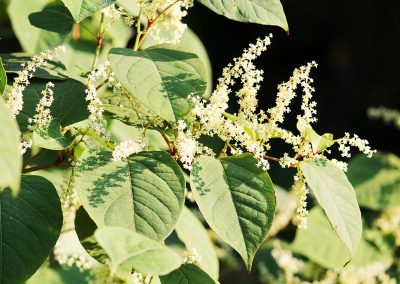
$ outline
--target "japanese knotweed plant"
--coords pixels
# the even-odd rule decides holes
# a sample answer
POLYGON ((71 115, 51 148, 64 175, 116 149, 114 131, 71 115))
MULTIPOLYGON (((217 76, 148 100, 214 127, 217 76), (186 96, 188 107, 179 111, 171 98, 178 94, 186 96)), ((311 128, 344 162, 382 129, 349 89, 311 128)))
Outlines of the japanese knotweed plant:
MULTIPOLYGON (((293 188, 297 195, 297 225, 307 228, 307 200, 309 192, 313 193, 337 235, 348 250, 347 261, 353 257, 360 241, 362 229, 361 215, 354 190, 345 174, 346 163, 329 158, 331 148, 338 147, 343 157, 350 157, 350 146, 356 147, 370 158, 374 153, 367 141, 348 133, 338 139, 329 134, 318 135, 311 126, 317 122, 310 71, 318 64, 312 62, 296 69, 288 81, 279 85, 275 105, 263 110, 257 105, 263 73, 253 62, 270 44, 272 35, 259 39, 223 70, 222 75, 212 93, 208 58, 199 40, 181 21, 194 2, 188 0, 88 0, 36 1, 10 0, 7 9, 15 34, 25 52, 40 54, 32 57, 22 54, 3 54, 0 63, 0 92, 5 100, 1 101, 0 194, 0 283, 20 283, 26 281, 45 263, 40 271, 30 280, 32 284, 60 273, 61 267, 74 265, 81 270, 88 283, 181 283, 217 283, 219 274, 218 259, 208 232, 193 210, 184 206, 185 198, 194 199, 207 224, 219 238, 239 253, 250 272, 256 251, 267 237, 272 224, 274 234, 288 218, 282 218, 274 225, 276 203, 274 186, 268 174, 270 162, 297 169, 293 188), (284 126, 285 115, 295 109, 291 103, 296 96, 302 96, 295 133, 291 125, 284 126), (292 151, 281 155, 271 146, 274 139, 290 144, 292 151), (181 242, 177 249, 167 245, 174 231, 181 242), (229 101, 239 104, 236 112, 228 112, 229 101), (72 241, 79 244, 78 250, 70 250, 72 241)), ((217 0, 198 0, 212 10, 234 20, 279 26, 287 30, 288 26, 279 0, 256 1, 234 0, 228 3, 217 0)))

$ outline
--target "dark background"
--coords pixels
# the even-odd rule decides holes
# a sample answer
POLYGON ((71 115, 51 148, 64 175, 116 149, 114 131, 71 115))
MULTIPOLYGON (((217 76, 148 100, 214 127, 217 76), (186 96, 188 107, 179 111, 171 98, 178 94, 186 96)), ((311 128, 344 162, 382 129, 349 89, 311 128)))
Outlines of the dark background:
MULTIPOLYGON (((368 107, 382 105, 393 108, 400 108, 400 0, 368 1, 348 0, 344 1, 296 0, 286 0, 282 2, 289 25, 289 35, 281 28, 236 22, 215 14, 197 2, 185 20, 201 39, 209 52, 214 72, 214 83, 221 74, 221 70, 235 57, 240 56, 243 49, 258 38, 273 33, 272 45, 257 62, 258 67, 264 69, 265 77, 262 90, 259 95, 262 107, 267 108, 273 105, 275 98, 277 85, 289 78, 294 69, 314 59, 319 65, 312 73, 315 89, 315 98, 318 103, 318 122, 314 127, 320 134, 327 132, 333 133, 335 137, 341 137, 345 131, 358 134, 363 138, 368 139, 373 148, 400 153, 399 144, 400 132, 393 125, 386 125, 381 121, 368 120, 366 111, 368 107)), ((299 111, 299 101, 293 105, 299 111)))
MULTIPOLYGON (((337 138, 342 137, 345 131, 358 134, 369 141, 373 148, 400 154, 400 131, 395 128, 393 124, 387 125, 380 121, 369 121, 366 111, 368 107, 381 105, 392 108, 400 108, 400 0, 365 1, 349 0, 344 1, 292 0, 282 0, 289 26, 289 35, 282 28, 237 22, 215 14, 197 1, 184 20, 201 39, 207 48, 213 66, 214 83, 221 74, 222 69, 235 57, 239 57, 243 49, 258 38, 273 33, 272 44, 256 63, 265 73, 262 89, 259 95, 261 108, 266 109, 274 105, 277 85, 289 78, 295 68, 314 60, 320 65, 312 71, 316 91, 315 98, 318 103, 318 122, 313 128, 320 134, 330 132, 337 138)), ((0 52, 18 51, 20 48, 13 35, 3 11, 0 11, 0 52)), ((300 110, 300 98, 292 103, 294 115, 300 110)), ((294 118, 288 124, 295 125, 294 118)))
MULTIPOLYGON (((333 133, 335 137, 342 137, 345 132, 355 133, 368 140, 373 148, 400 154, 400 130, 379 120, 373 121, 367 118, 367 107, 382 106, 400 109, 400 0, 368 1, 348 0, 344 1, 296 0, 283 0, 283 5, 289 25, 289 34, 279 28, 236 22, 217 15, 197 2, 185 20, 201 39, 207 48, 213 67, 214 84, 221 73, 222 69, 236 57, 240 56, 244 47, 258 38, 273 33, 272 45, 257 61, 257 66, 263 69, 265 73, 262 89, 259 95, 261 107, 265 109, 273 106, 278 84, 288 79, 295 68, 314 60, 320 65, 312 71, 316 91, 314 97, 318 103, 318 121, 313 128, 320 134, 327 132, 333 133)), ((255 272, 249 275, 242 269, 226 272, 223 265, 221 271, 221 283, 259 283, 255 272)), ((292 181, 293 173, 283 172, 271 162, 270 175, 275 182, 287 188, 292 181)), ((292 105, 296 114, 300 109, 300 100, 296 99, 292 105)))

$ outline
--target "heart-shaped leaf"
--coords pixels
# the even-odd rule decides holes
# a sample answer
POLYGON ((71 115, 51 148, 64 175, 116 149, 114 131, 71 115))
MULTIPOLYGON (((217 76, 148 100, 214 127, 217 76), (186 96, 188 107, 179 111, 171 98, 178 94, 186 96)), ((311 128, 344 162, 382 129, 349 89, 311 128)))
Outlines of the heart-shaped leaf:
POLYGON ((71 31, 73 26, 75 22, 69 10, 61 3, 51 3, 45 7, 42 11, 33 13, 29 15, 29 20, 32 25, 42 29, 63 34, 67 34, 71 31))
POLYGON ((245 262, 247 269, 250 270, 254 256, 267 234, 274 218, 275 208, 274 188, 268 174, 257 166, 257 161, 250 154, 238 155, 240 156, 226 157, 219 160, 208 156, 201 156, 196 159, 191 174, 191 187, 197 204, 210 227, 226 242, 239 252, 245 262))
POLYGON ((181 258, 173 251, 161 243, 148 238, 131 230, 119 227, 103 227, 96 231, 95 236, 98 242, 107 253, 111 260, 111 273, 115 272, 118 269, 125 269, 130 271, 135 270, 145 274, 156 275, 163 275, 168 273, 177 268, 181 265, 181 258))
POLYGON ((61 230, 63 219, 60 201, 56 190, 52 184, 44 178, 37 176, 23 176, 22 179, 20 193, 16 198, 12 197, 9 190, 4 190, 0 195, 0 282, 13 284, 16 283, 22 283, 28 279, 41 265, 49 255, 57 240, 61 230))
POLYGON ((177 221, 184 202, 185 182, 181 169, 169 153, 162 151, 141 152, 131 156, 126 161, 112 162, 112 152, 104 151, 95 153, 85 152, 81 157, 76 168, 76 187, 81 201, 86 210, 98 227, 109 226, 120 226, 129 228, 156 240, 163 240, 170 234, 177 221))
POLYGON ((176 270, 164 276, 161 276, 160 279, 161 284, 174 284, 178 283, 181 284, 214 284, 219 283, 209 276, 209 275, 196 265, 192 264, 185 264, 176 270))
POLYGON ((207 80, 207 76, 201 59, 195 54, 179 50, 174 45, 156 45, 141 51, 133 51, 129 49, 119 48, 115 48, 110 51, 108 57, 111 63, 111 67, 117 79, 127 91, 152 112, 170 122, 174 122, 186 115, 191 110, 192 106, 188 95, 202 96, 206 90, 207 80))

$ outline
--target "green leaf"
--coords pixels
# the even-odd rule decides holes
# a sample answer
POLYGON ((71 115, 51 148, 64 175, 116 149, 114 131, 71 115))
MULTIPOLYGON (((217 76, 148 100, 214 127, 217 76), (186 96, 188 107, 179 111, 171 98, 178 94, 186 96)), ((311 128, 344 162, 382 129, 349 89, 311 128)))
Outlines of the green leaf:
POLYGON ((19 0, 12 0, 7 9, 13 29, 24 51, 34 54, 54 47, 64 42, 65 36, 58 33, 51 32, 41 29, 39 29, 31 25, 28 18, 31 13, 42 10, 48 2, 47 0, 37 0, 33 1, 19 0))
POLYGON ((7 84, 7 77, 6 72, 3 66, 2 59, 0 56, 0 96, 2 96, 4 92, 5 88, 7 84))
MULTIPOLYGON (((349 256, 348 250, 332 229, 332 227, 324 213, 319 206, 311 210, 308 216, 308 228, 305 230, 298 230, 294 241, 291 245, 291 249, 295 252, 307 257, 314 262, 328 269, 340 269, 348 262, 349 256)), ((390 253, 381 253, 376 246, 362 238, 359 246, 352 260, 348 265, 349 268, 354 267, 358 268, 365 267, 369 264, 380 262, 379 263, 390 261, 390 253)))
POLYGON ((6 190, 0 193, 0 219, 1 223, 0 232, 0 283, 21 283, 27 280, 36 271, 49 255, 59 236, 63 220, 60 201, 57 193, 53 185, 44 178, 36 176, 23 176, 19 195, 15 199, 11 196, 10 191, 6 190))
POLYGON ((218 282, 211 278, 207 273, 202 270, 197 266, 193 264, 185 264, 176 270, 164 276, 160 277, 161 284, 177 284, 175 283, 184 284, 214 284, 218 282))
POLYGON ((195 200, 207 222, 210 226, 220 237, 237 251, 243 258, 247 268, 250 272, 255 253, 266 237, 274 217, 275 209, 274 188, 268 174, 257 166, 257 162, 250 154, 238 155, 240 156, 225 157, 219 160, 206 156, 201 156, 195 160, 191 174, 190 181, 195 200))
POLYGON ((205 271, 209 274, 215 279, 218 279, 219 269, 218 257, 217 256, 213 244, 207 231, 203 225, 193 213, 186 207, 184 207, 175 228, 177 234, 180 240, 184 243, 187 250, 195 249, 200 256, 200 259, 197 264, 205 271))
POLYGON ((75 222, 75 230, 80 241, 82 245, 89 254, 98 261, 105 264, 109 262, 108 254, 103 250, 100 246, 94 236, 95 232, 98 228, 94 222, 87 213, 82 206, 76 211, 75 222))
POLYGON ((130 156, 127 161, 112 162, 112 152, 103 151, 94 153, 86 152, 81 156, 75 171, 77 192, 84 207, 98 227, 109 226, 119 226, 129 228, 156 240, 163 240, 171 233, 178 219, 184 203, 185 183, 181 169, 169 153, 162 151, 155 151, 143 152, 130 156))
POLYGON ((123 8, 126 11, 133 16, 137 16, 139 13, 139 8, 136 0, 118 0, 116 1, 118 6, 123 8))
POLYGON ((206 90, 207 78, 202 61, 197 55, 176 49, 173 45, 157 45, 142 51, 133 51, 129 49, 117 48, 111 49, 108 57, 111 63, 111 67, 117 79, 127 91, 146 107, 156 114, 168 121, 174 122, 186 115, 191 110, 192 106, 188 96, 193 95, 202 96, 206 90))
POLYGON ((149 145, 151 145, 154 149, 158 149, 168 151, 168 146, 165 141, 160 132, 152 129, 148 129, 144 135, 142 127, 136 127, 127 125, 116 119, 111 121, 109 128, 111 140, 117 142, 122 142, 127 140, 131 140, 135 141, 142 139, 149 145))
POLYGON ((284 30, 288 31, 288 26, 282 5, 279 0, 200 0, 198 1, 216 13, 224 16, 230 19, 242 22, 247 22, 268 25, 278 26, 283 28, 284 30))
POLYGON ((22 164, 22 157, 20 153, 20 135, 17 123, 16 122, 8 108, 0 97, 0 135, 1 139, 0 148, 0 192, 5 187, 9 185, 14 195, 17 195, 19 190, 22 164))
POLYGON ((348 167, 348 177, 355 189, 358 201, 360 206, 375 210, 380 210, 399 206, 400 202, 400 159, 396 155, 382 152, 377 152, 371 159, 364 155, 360 155, 351 160, 348 167))
POLYGON ((112 4, 116 1, 114 0, 61 0, 64 4, 69 10, 74 18, 76 23, 78 23, 95 13, 112 4))
MULTIPOLYGON (((199 56, 204 65, 207 76, 207 88, 203 97, 208 98, 210 97, 212 90, 212 68, 210 60, 207 51, 200 38, 188 27, 183 34, 181 39, 178 45, 183 50, 194 53, 199 56)), ((143 49, 147 48, 151 46, 157 45, 157 40, 153 38, 151 34, 149 34, 145 39, 140 48, 143 49)), ((164 26, 161 26, 161 36, 165 36, 162 34, 164 30, 164 26)), ((169 33, 174 32, 170 30, 169 33)), ((134 4, 130 6, 135 6, 134 4)))
MULTIPOLYGON (((61 126, 65 127, 88 118, 89 112, 87 108, 88 103, 85 99, 85 85, 78 81, 72 79, 68 79, 63 81, 55 82, 53 90, 54 101, 50 108, 52 117, 59 120, 61 126)), ((17 117, 17 120, 22 131, 26 132, 29 118, 33 117, 36 112, 36 106, 42 96, 41 91, 45 89, 45 83, 31 83, 24 91, 24 104, 23 109, 17 117)))
MULTIPOLYGON (((73 78, 81 81, 85 83, 87 79, 82 77, 81 74, 86 72, 91 69, 93 61, 93 51, 96 50, 96 43, 94 38, 86 39, 85 40, 82 34, 80 40, 72 40, 65 44, 66 52, 61 59, 67 70, 69 75, 73 78)), ((106 58, 105 51, 108 45, 105 41, 104 45, 100 53, 99 62, 103 62, 106 58)), ((85 29, 92 29, 90 25, 85 26, 85 22, 80 24, 82 32, 83 33, 85 29)))
POLYGON ((354 254, 360 241, 362 229, 361 215, 354 190, 344 173, 334 164, 325 158, 304 161, 300 163, 300 168, 305 178, 308 185, 311 189, 317 200, 324 210, 336 233, 350 251, 351 259, 354 254))
POLYGON ((100 244, 110 257, 111 261, 111 271, 114 272, 118 269, 126 269, 130 271, 133 269, 145 274, 158 275, 164 275, 176 269, 180 266, 182 261, 178 255, 170 249, 161 243, 148 238, 125 228, 117 227, 103 227, 96 231, 95 236, 99 244, 100 244))
POLYGON ((36 27, 46 30, 63 34, 67 34, 71 31, 73 26, 75 22, 70 12, 63 4, 59 3, 52 3, 45 6, 42 11, 30 14, 28 18, 31 24, 36 27))
POLYGON ((306 128, 304 133, 306 141, 310 142, 314 153, 319 153, 323 151, 333 145, 335 142, 332 134, 328 133, 321 135, 314 131, 312 127, 308 125, 306 128))
POLYGON ((62 150, 68 148, 72 145, 74 141, 74 137, 65 137, 61 132, 61 127, 59 122, 57 119, 53 119, 48 125, 35 130, 33 134, 33 141, 36 146, 47 149, 54 150, 62 150))
POLYGON ((47 267, 39 269, 25 284, 85 284, 90 283, 89 280, 90 277, 88 272, 81 272, 78 268, 74 266, 70 267, 65 267, 51 268, 47 267))
MULTIPOLYGON (((53 80, 64 80, 68 78, 67 71, 66 73, 66 68, 61 62, 57 61, 48 61, 46 65, 41 67, 37 68, 34 74, 34 77, 37 78, 53 80)), ((24 53, 13 53, 9 54, 0 54, 3 60, 4 67, 7 73, 16 74, 23 69, 22 64, 27 62, 31 60, 31 56, 24 53)))

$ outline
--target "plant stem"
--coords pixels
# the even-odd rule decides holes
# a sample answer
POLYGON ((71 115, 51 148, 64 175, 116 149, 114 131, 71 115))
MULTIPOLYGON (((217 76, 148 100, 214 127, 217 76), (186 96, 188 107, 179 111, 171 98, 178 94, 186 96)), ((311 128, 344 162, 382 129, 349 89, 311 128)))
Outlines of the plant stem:
POLYGON ((173 155, 175 154, 175 150, 169 139, 166 134, 162 131, 160 131, 160 132, 166 143, 168 147, 170 154, 173 155))
MULTIPOLYGON (((105 18, 103 13, 101 13, 100 26, 99 31, 97 35, 97 44, 95 54, 92 65, 91 70, 92 71, 96 68, 98 61, 100 53, 103 43, 104 36, 105 32, 105 28, 104 19, 105 18)), ((90 81, 88 78, 86 82, 86 87, 89 87, 90 81)))
POLYGON ((79 40, 80 36, 80 25, 81 24, 77 23, 73 25, 72 30, 72 39, 75 41, 79 40))
POLYGON ((141 24, 140 20, 141 14, 141 10, 139 10, 139 12, 136 22, 136 34, 135 43, 133 49, 135 51, 137 51, 139 47, 139 42, 141 35, 141 24))
POLYGON ((218 154, 218 158, 219 160, 222 156, 223 155, 225 154, 227 150, 229 145, 230 139, 226 140, 226 141, 219 155, 218 154))
POLYGON ((149 31, 152 27, 162 15, 166 12, 177 3, 181 0, 177 0, 165 8, 153 19, 148 19, 148 25, 142 34, 142 35, 137 46, 135 44, 136 49, 134 48, 135 51, 137 51, 147 35, 149 31))
POLYGON ((264 154, 264 158, 267 159, 275 161, 278 161, 279 163, 280 159, 279 158, 271 156, 265 155, 264 154))
POLYGON ((40 151, 29 159, 27 160, 23 166, 23 168, 25 168, 31 163, 35 160, 48 149, 41 148, 43 149, 40 149, 40 151))
POLYGON ((93 61, 91 70, 94 70, 97 64, 100 53, 102 47, 105 31, 104 16, 103 12, 101 15, 100 24, 100 29, 97 36, 97 44, 96 49, 95 56, 93 61))
POLYGON ((62 162, 52 162, 47 164, 33 167, 27 168, 22 169, 22 173, 27 173, 40 170, 46 169, 54 167, 68 167, 71 165, 69 164, 65 164, 62 162))

